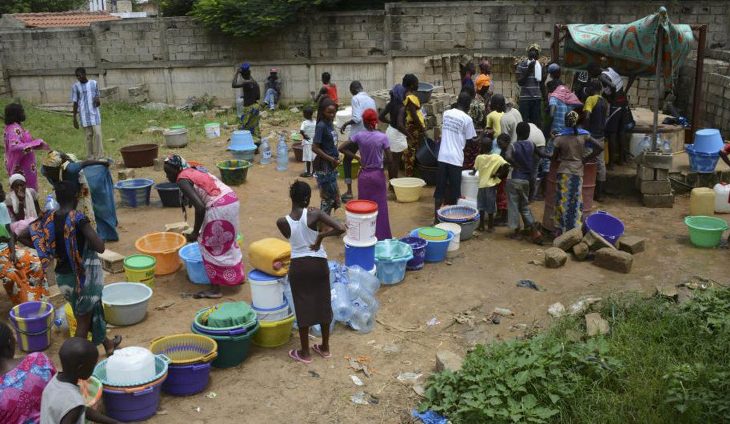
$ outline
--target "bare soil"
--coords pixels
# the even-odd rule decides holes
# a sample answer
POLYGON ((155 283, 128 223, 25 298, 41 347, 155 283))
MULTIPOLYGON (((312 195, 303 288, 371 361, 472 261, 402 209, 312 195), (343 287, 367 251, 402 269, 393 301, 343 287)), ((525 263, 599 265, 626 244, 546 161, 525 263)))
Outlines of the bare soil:
MULTIPOLYGON (((555 301, 568 305, 583 295, 607 296, 621 291, 653 292, 656 284, 676 284, 684 277, 698 274, 721 282, 726 270, 723 265, 729 253, 724 249, 700 249, 691 247, 682 217, 688 212, 688 197, 678 198, 673 209, 646 209, 635 199, 610 198, 597 206, 624 220, 626 233, 648 238, 647 251, 636 255, 631 274, 620 274, 570 259, 564 268, 553 270, 529 262, 542 259, 543 247, 506 239, 506 227, 462 243, 457 254, 444 263, 429 264, 421 271, 409 272, 401 284, 381 288, 377 295, 382 305, 374 332, 361 335, 339 324, 332 336, 332 359, 325 360, 315 355, 312 365, 295 364, 286 353, 300 344, 295 333, 287 345, 274 349, 253 348, 248 359, 238 367, 213 371, 210 386, 203 393, 182 399, 163 395, 159 413, 149 422, 194 424, 230 422, 347 423, 367 422, 386 423, 410 422, 409 412, 420 400, 410 385, 399 382, 395 377, 402 372, 424 373, 421 382, 433 371, 436 351, 446 349, 462 355, 475 344, 517 337, 551 323, 546 308, 555 301), (349 368, 346 356, 367 358, 373 374, 370 378, 349 368), (488 319, 495 307, 509 308, 516 313, 495 326, 488 319), (362 389, 377 398, 377 404, 354 405, 349 397, 362 389), (456 314, 473 309, 476 319, 473 326, 453 322, 456 314), (546 290, 540 292, 515 286, 520 279, 531 279, 546 290), (365 382, 365 387, 355 387, 349 376, 355 374, 365 382), (426 323, 434 317, 441 323, 430 327, 426 323)), ((184 268, 170 276, 158 277, 146 320, 135 326, 110 329, 110 335, 124 336, 124 346, 147 346, 156 337, 189 331, 195 311, 219 301, 190 299, 180 296, 201 289, 188 281, 184 268)), ((235 188, 242 202, 240 222, 245 244, 266 237, 279 237, 274 221, 289 211, 288 187, 302 171, 303 164, 290 162, 288 172, 277 172, 274 164, 250 168, 246 183, 235 188)), ((165 224, 183 220, 180 209, 161 208, 155 192, 150 207, 118 209, 121 241, 106 247, 125 255, 135 253, 134 241, 147 233, 163 230, 165 224)), ((406 204, 389 202, 391 226, 395 235, 406 235, 410 230, 432 222, 432 188, 426 188, 419 202, 406 204)), ((179 151, 189 160, 197 160, 217 174, 215 162, 229 158, 224 138, 200 142, 179 151)), ((225 292, 223 301, 251 300, 248 284, 225 292)), ((344 260, 342 240, 332 239, 324 243, 331 259, 344 260)), ((163 181, 164 174, 149 168, 137 170, 137 175, 163 181)), ((48 353, 56 361, 62 338, 56 335, 48 353)), ((542 202, 531 205, 536 217, 542 217, 542 202)), ((124 280, 124 274, 108 275, 107 283, 124 280)), ((0 311, 5 317, 11 305, 3 298, 0 311)), ((344 212, 340 209, 334 216, 344 221, 344 212)), ((314 179, 307 180, 316 188, 314 179)))

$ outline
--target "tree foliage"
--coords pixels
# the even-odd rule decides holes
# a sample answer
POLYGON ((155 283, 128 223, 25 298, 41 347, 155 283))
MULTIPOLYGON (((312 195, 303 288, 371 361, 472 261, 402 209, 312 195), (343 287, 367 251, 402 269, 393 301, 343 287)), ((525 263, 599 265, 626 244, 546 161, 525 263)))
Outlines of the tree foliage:
POLYGON ((84 2, 84 0, 0 0, 0 14, 20 13, 41 12, 57 12, 73 10, 81 6, 84 2))
POLYGON ((195 4, 196 0, 160 0, 160 10, 163 16, 183 16, 187 15, 191 11, 194 4, 195 4))
POLYGON ((253 37, 269 33, 296 21, 297 16, 310 9, 322 6, 329 6, 337 4, 341 0, 197 0, 194 5, 190 14, 195 17, 207 27, 236 37, 253 37))

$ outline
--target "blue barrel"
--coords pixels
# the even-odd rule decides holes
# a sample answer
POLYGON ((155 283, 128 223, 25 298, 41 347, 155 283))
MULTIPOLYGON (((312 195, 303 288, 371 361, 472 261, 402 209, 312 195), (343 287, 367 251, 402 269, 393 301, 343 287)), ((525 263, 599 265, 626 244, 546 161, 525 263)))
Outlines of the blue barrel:
POLYGON ((404 237, 399 240, 410 245, 412 249, 413 253, 413 258, 407 262, 406 269, 411 271, 423 269, 424 265, 425 258, 426 252, 426 248, 429 242, 419 237, 404 237))
POLYGON ((375 242, 368 246, 355 246, 348 243, 348 239, 346 236, 344 240, 345 244, 345 265, 349 267, 357 265, 366 270, 372 270, 375 266, 375 242))

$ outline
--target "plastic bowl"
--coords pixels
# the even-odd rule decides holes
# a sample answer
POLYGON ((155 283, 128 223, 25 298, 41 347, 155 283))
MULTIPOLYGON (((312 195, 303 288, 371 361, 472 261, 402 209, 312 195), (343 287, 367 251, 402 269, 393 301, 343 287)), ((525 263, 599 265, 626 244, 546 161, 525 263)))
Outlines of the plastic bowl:
POLYGON ((692 145, 686 145, 685 149, 689 157, 690 166, 691 170, 700 173, 711 173, 715 171, 719 158, 719 152, 711 153, 697 152, 692 145))
POLYGON ((156 144, 139 144, 122 147, 120 150, 125 167, 130 168, 150 167, 154 165, 154 159, 158 157, 159 146, 156 144))
POLYGON ((719 245, 724 231, 728 229, 728 224, 724 219, 706 216, 689 216, 685 218, 685 223, 689 229, 690 240, 694 246, 710 248, 719 245))
MULTIPOLYGON (((425 262, 440 262, 445 260, 449 245, 454 237, 454 232, 448 231, 447 239, 438 241, 432 240, 427 240, 427 243, 425 257, 425 262)), ((410 233, 410 237, 417 237, 421 228, 417 228, 410 233)))
POLYGON ((252 166, 251 162, 244 160, 228 160, 217 163, 217 166, 220 172, 222 183, 229 185, 239 185, 245 182, 247 175, 248 169, 252 166))
POLYGON ((617 218, 604 211, 597 211, 597 212, 587 217, 584 224, 587 230, 591 230, 595 232, 611 243, 615 245, 619 238, 623 235, 625 228, 623 222, 617 218))
POLYGON ((149 233, 135 241, 135 248, 142 253, 155 257, 156 261, 155 270, 155 275, 167 275, 176 272, 180 267, 182 263, 177 253, 187 242, 186 238, 180 234, 169 232, 149 233))
POLYGON ((181 205, 180 196, 181 192, 177 183, 159 183, 155 185, 157 191, 161 201, 163 207, 180 207, 181 205))
POLYGON ((205 268, 199 246, 198 242, 188 244, 181 248, 178 254, 185 265, 188 277, 189 280, 194 284, 206 285, 211 284, 205 268))
POLYGON ((699 153, 709 153, 716 154, 723 148, 724 142, 719 130, 717 129, 709 129, 703 129, 696 131, 693 143, 694 150, 699 153))
POLYGON ((394 189, 397 201, 402 203, 417 202, 420 198, 422 192, 422 188, 427 184, 424 180, 419 178, 406 177, 402 178, 395 178, 390 180, 390 184, 394 189))
POLYGON ((260 328, 253 338, 253 343, 258 346, 268 348, 273 348, 281 346, 287 343, 290 339, 295 317, 293 314, 288 317, 280 321, 264 322, 259 322, 260 328))
POLYGON ((119 191, 122 205, 134 208, 144 205, 150 205, 150 200, 151 188, 154 184, 154 180, 143 178, 138 178, 134 179, 129 179, 117 182, 114 187, 119 191))
POLYGON ((151 341, 150 350, 153 354, 164 354, 169 358, 171 364, 180 365, 209 362, 217 357, 217 345, 214 339, 207 336, 198 334, 185 333, 159 337, 151 341))
POLYGON ((135 324, 141 321, 145 318, 147 312, 149 300, 154 292, 147 285, 140 283, 121 282, 107 285, 103 288, 102 295, 102 302, 106 321, 111 324, 119 326, 126 326, 135 324))

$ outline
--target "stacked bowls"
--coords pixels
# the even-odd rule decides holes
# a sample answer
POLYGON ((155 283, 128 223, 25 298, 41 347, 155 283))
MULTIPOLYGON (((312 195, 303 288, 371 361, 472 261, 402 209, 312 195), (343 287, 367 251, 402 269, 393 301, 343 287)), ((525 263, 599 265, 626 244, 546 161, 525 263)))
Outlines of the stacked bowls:
POLYGON ((211 363, 218 355, 218 347, 216 341, 209 337, 201 335, 188 333, 161 337, 154 340, 149 347, 153 353, 166 355, 171 360, 168 369, 168 377, 162 385, 162 390, 166 393, 177 396, 187 396, 202 392, 208 384, 210 376, 211 363))
POLYGON ((217 343, 218 351, 217 358, 210 364, 217 368, 226 368, 235 366, 241 363, 247 358, 253 335, 259 331, 259 323, 255 313, 246 302, 228 302, 199 310, 196 314, 192 326, 192 332, 213 339, 217 343), (218 317, 223 314, 227 315, 226 320, 218 317))

